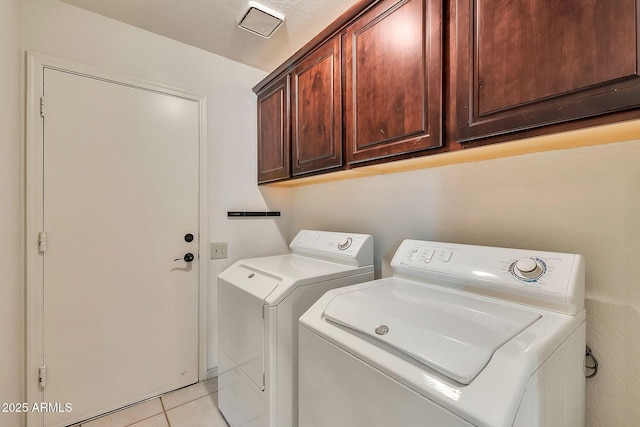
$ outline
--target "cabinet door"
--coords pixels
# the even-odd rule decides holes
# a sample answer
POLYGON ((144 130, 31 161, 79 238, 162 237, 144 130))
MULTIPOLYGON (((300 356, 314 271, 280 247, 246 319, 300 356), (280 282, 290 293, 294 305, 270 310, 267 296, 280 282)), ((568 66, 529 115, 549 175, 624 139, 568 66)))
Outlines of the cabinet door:
POLYGON ((290 130, 289 107, 289 77, 287 74, 257 94, 258 117, 258 183, 263 183, 290 177, 290 130))
POLYGON ((442 146, 442 0, 387 0, 382 1, 348 27, 343 35, 343 54, 345 85, 345 136, 347 160, 350 164, 423 150, 442 146))
POLYGON ((457 0, 456 45, 453 55, 457 70, 456 101, 457 140, 462 142, 484 137, 633 108, 640 105, 640 79, 638 73, 638 33, 637 28, 638 0, 537 0, 519 1, 489 0, 457 0))
POLYGON ((342 165, 342 136, 340 38, 334 37, 319 48, 309 57, 296 66, 292 73, 292 90, 291 105, 292 127, 292 174, 296 175, 339 167, 342 165))

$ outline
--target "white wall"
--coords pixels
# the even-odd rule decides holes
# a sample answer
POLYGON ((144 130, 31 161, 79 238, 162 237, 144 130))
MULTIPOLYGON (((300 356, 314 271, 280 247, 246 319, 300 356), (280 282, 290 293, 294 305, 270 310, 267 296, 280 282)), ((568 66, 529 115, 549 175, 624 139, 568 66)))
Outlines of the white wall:
POLYGON ((587 342, 600 360, 600 373, 587 382, 587 426, 637 425, 640 415, 640 361, 640 281, 637 271, 640 246, 640 140, 570 150, 556 151, 379 176, 292 188, 292 233, 301 227, 369 233, 375 237, 376 276, 390 276, 390 259, 401 241, 408 238, 510 247, 516 247, 583 254, 586 259, 587 342))
MULTIPOLYGON (((22 107, 20 33, 21 5, 20 0, 1 0, 0 5, 0 208, 0 402, 21 402, 23 398, 23 360, 24 356, 23 319, 23 281, 22 182, 22 107)), ((0 413, 0 425, 5 426, 19 425, 23 417, 16 413, 0 413)))
MULTIPOLYGON (((271 189, 258 189, 256 185, 256 102, 251 88, 265 76, 264 72, 207 52, 54 0, 23 0, 23 50, 37 52, 87 65, 124 76, 148 81, 207 96, 208 108, 209 228, 209 241, 228 241, 229 259, 210 261, 209 279, 210 337, 209 367, 217 366, 216 343, 216 275, 236 259, 285 251, 287 243, 282 229, 287 230, 289 200, 287 190, 271 189), (284 215, 278 220, 231 221, 226 218, 227 210, 282 210, 284 215)), ((19 318, 14 316, 5 324, 17 326, 19 318)), ((11 165, 16 170, 18 163, 16 159, 11 165)))

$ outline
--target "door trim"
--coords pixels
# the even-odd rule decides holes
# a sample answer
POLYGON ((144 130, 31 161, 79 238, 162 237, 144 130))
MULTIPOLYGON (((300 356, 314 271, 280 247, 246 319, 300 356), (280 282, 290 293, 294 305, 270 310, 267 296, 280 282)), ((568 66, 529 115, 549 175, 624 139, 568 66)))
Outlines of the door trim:
MULTIPOLYGON (((207 96, 190 93, 167 86, 113 74, 102 70, 65 60, 27 51, 26 143, 25 154, 25 237, 26 333, 26 400, 30 405, 43 400, 43 393, 39 386, 38 370, 43 364, 43 278, 44 273, 43 259, 38 250, 38 234, 43 228, 44 194, 43 153, 42 146, 44 135, 42 122, 40 101, 43 91, 43 77, 45 68, 61 71, 149 91, 179 97, 197 102, 199 106, 199 245, 200 262, 198 264, 198 334, 199 340, 198 377, 200 381, 208 379, 207 365, 208 355, 207 313, 208 309, 208 252, 207 155, 207 96)), ((43 426, 44 418, 43 413, 27 412, 27 426, 43 426)))

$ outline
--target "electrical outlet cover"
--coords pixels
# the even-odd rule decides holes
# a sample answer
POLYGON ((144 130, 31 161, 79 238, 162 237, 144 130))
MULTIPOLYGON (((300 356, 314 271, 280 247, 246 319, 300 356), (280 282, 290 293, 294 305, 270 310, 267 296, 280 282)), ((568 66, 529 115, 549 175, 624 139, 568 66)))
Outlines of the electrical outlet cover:
POLYGON ((227 258, 227 242, 221 242, 217 243, 210 243, 210 259, 222 259, 227 258))

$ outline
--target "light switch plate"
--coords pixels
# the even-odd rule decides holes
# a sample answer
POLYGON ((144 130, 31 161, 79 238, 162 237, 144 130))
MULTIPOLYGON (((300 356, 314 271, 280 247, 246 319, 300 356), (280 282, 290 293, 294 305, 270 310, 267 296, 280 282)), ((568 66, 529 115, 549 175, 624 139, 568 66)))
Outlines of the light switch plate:
POLYGON ((227 258, 227 242, 221 242, 213 243, 214 242, 210 243, 210 259, 222 259, 227 258))

